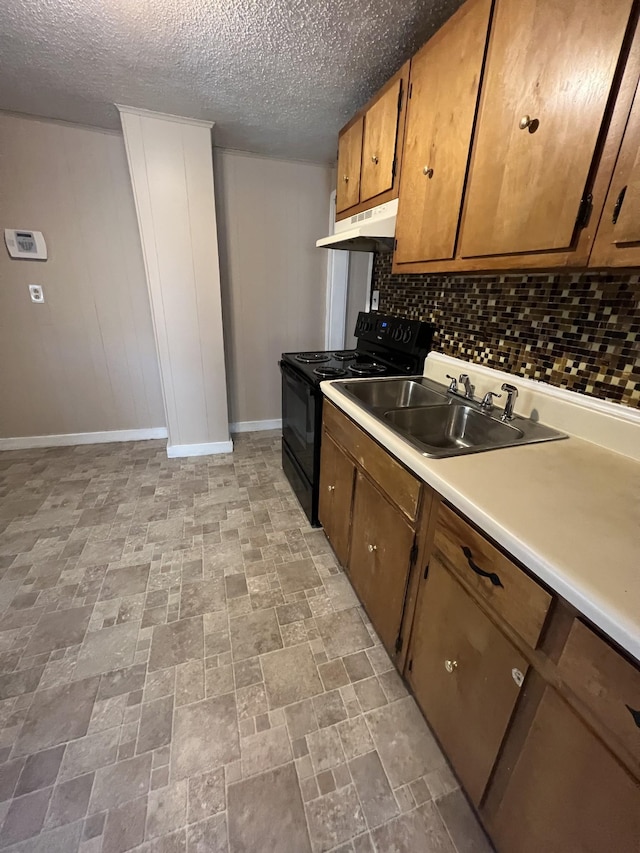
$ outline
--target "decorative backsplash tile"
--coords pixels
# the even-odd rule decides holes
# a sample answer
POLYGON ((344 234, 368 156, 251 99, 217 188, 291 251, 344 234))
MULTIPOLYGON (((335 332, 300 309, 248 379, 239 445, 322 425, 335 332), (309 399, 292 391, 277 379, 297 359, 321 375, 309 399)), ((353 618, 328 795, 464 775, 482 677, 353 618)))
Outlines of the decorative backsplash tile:
POLYGON ((433 322, 438 328, 433 345, 434 350, 523 376, 640 409, 640 275, 569 274, 537 275, 513 274, 496 276, 391 274, 391 254, 375 255, 372 288, 380 291, 379 311, 433 322))

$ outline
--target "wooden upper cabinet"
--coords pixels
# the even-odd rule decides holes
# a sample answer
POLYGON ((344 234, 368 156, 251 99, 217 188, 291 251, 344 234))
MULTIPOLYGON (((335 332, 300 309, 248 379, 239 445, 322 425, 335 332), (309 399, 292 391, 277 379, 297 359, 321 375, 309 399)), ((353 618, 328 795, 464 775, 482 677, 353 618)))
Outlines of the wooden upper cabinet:
POLYGON ((404 133, 410 62, 406 62, 382 88, 351 120, 339 134, 338 149, 336 217, 342 219, 396 198, 398 194, 404 133))
POLYGON ((590 260, 590 266, 625 266, 640 265, 640 82, 638 84, 633 105, 616 164, 614 175, 607 197, 590 260))
POLYGON ((461 232, 461 256, 471 257, 566 250, 574 243, 582 198, 589 189, 590 176, 634 0, 576 0, 567 3, 556 0, 496 0, 476 133, 461 232))
POLYGON ((339 136, 338 145, 336 212, 340 212, 357 204, 360 199, 360 173, 363 137, 364 118, 361 116, 343 130, 339 136))
POLYGON ((394 259, 396 263, 453 258, 472 134, 492 0, 469 0, 412 59, 410 86, 396 233, 397 245, 394 259))
POLYGON ((361 183, 361 196, 362 202, 372 198, 393 187, 394 166, 402 81, 398 78, 365 114, 364 121, 364 136, 362 154, 361 183))

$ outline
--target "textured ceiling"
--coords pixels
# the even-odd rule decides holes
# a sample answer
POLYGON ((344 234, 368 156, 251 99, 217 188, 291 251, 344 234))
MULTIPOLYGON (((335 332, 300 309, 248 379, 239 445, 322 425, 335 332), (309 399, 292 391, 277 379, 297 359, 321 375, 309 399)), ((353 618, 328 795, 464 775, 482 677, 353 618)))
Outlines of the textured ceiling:
POLYGON ((215 145, 273 156, 322 162, 334 162, 337 130, 460 4, 459 0, 242 0, 0 0, 0 109, 115 129, 120 126, 114 102, 213 121, 215 145))

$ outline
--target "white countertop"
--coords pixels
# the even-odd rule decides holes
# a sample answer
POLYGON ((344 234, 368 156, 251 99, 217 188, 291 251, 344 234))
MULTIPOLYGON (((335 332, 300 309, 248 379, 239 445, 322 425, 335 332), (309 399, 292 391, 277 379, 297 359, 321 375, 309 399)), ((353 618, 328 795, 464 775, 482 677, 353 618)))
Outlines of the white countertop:
POLYGON ((575 436, 559 441, 503 449, 441 460, 428 458, 335 388, 340 383, 322 382, 323 393, 417 475, 529 569, 535 575, 585 615, 595 625, 640 663, 640 462, 575 436))

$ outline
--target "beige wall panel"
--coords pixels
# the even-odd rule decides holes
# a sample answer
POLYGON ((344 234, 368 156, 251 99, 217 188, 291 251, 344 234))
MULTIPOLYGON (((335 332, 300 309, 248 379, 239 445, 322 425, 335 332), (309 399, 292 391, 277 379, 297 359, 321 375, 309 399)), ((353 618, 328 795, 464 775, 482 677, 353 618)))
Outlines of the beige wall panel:
POLYGON ((0 254, 0 438, 162 427, 165 421, 154 340, 141 251, 123 141, 121 135, 0 113, 0 227, 33 228, 44 232, 49 252, 47 262, 13 261, 2 246, 0 254), (28 284, 42 284, 46 303, 34 305, 28 295, 28 284))
POLYGON ((210 128, 200 123, 122 108, 121 113, 145 259, 167 414, 170 448, 192 448, 194 452, 213 452, 224 450, 229 438, 224 350, 221 319, 220 288, 210 128))
POLYGON ((214 159, 219 229, 225 331, 229 384, 230 416, 233 423, 281 418, 281 396, 278 360, 282 352, 323 348, 327 251, 315 248, 315 241, 326 232, 332 171, 326 166, 275 160, 216 149, 214 159))

